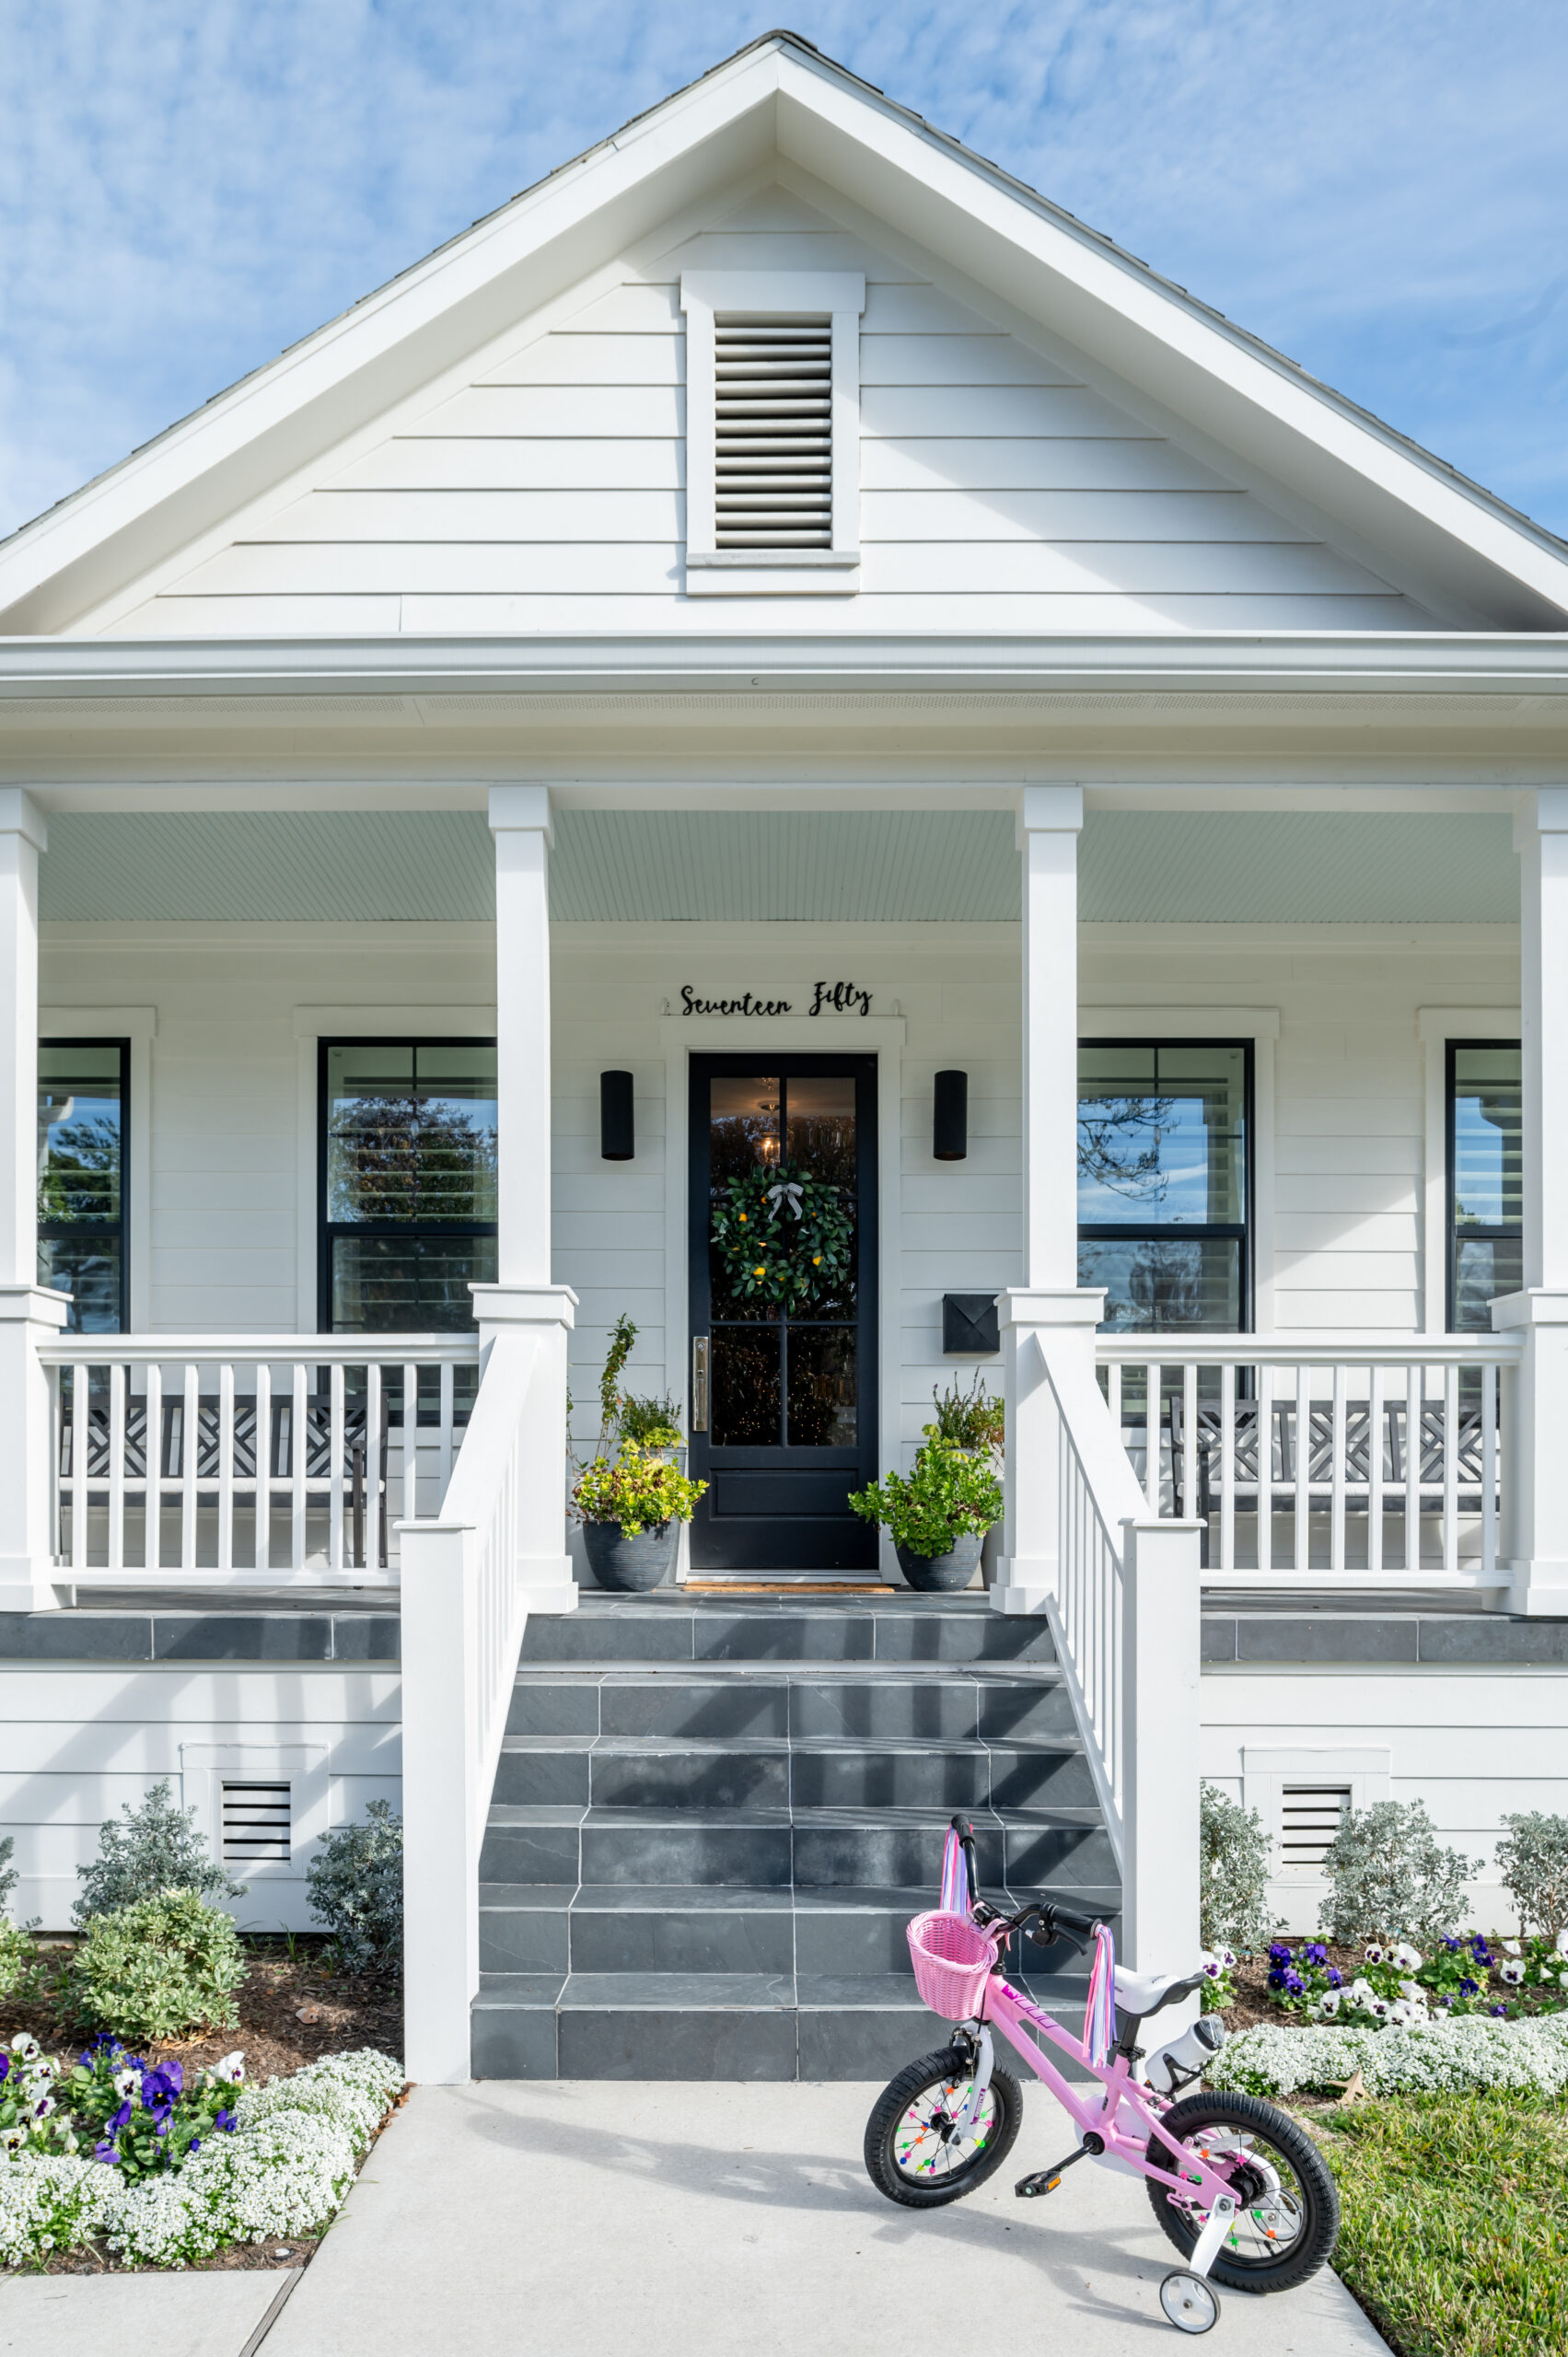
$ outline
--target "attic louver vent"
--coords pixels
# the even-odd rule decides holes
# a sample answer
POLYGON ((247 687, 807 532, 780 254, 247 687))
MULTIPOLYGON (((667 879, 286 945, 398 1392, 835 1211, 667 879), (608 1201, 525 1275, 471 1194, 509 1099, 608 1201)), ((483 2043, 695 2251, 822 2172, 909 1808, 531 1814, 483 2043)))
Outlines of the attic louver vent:
POLYGON ((285 1781, 224 1781, 222 1787, 221 1823, 223 1862, 226 1864, 289 1863, 292 1852, 291 1785, 285 1781))
POLYGON ((714 465, 715 546, 720 550, 830 549, 833 543, 831 413, 832 397, 831 317, 746 318, 720 315, 714 319, 715 436, 714 465))
POLYGON ((1284 1786, 1282 1792, 1282 1851, 1284 1868, 1308 1872, 1320 1872, 1327 1849, 1337 1834, 1353 1797, 1347 1786, 1284 1786))

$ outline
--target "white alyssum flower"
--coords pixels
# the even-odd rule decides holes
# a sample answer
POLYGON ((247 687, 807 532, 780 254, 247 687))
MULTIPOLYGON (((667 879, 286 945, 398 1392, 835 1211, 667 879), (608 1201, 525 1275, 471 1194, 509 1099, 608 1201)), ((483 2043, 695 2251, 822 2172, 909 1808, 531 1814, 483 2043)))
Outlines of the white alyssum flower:
POLYGON ((127 2186, 110 2165, 20 2151, 0 2165, 0 2267, 31 2264, 102 2229, 118 2255, 137 2265, 170 2266, 206 2257, 226 2243, 284 2241, 320 2232, 334 2215, 353 2180, 354 2165, 404 2081, 401 2063, 372 2049, 323 2059, 285 2078, 246 2092, 236 2104, 236 2130, 206 2137, 180 2170, 127 2186))
POLYGON ((1400 2091, 1447 2093, 1502 2089, 1557 2096, 1568 2088, 1568 2012, 1512 2023, 1487 2016, 1441 2016, 1384 2028, 1342 2026, 1300 2028, 1260 2025, 1237 2033, 1220 2049, 1205 2075, 1209 2084, 1274 2098, 1300 2090, 1331 2093, 1359 2072, 1368 2094, 1376 2097, 1400 2091))

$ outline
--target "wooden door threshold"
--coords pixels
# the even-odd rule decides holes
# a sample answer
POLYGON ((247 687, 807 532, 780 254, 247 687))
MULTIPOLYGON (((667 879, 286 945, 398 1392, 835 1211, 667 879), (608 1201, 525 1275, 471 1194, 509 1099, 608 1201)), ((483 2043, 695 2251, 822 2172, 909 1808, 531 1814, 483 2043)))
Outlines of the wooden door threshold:
POLYGON ((712 1579, 689 1579, 680 1584, 686 1593, 794 1595, 806 1594, 890 1595, 895 1591, 890 1584, 858 1581, 818 1582, 789 1578, 767 1580, 715 1578, 712 1579))

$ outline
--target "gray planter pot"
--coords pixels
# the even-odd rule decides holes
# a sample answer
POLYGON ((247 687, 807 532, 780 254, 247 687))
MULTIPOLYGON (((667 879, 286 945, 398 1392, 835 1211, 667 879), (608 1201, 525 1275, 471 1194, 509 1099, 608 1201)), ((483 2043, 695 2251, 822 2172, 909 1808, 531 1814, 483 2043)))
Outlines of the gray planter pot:
POLYGON ((958 1536, 949 1552, 938 1557, 918 1556, 900 1544, 896 1546, 897 1560, 905 1579, 913 1589, 929 1593, 951 1593, 969 1587, 981 1560, 983 1534, 965 1533, 958 1536))
POLYGON ((588 1520, 584 1523, 585 1551, 595 1578, 602 1588, 636 1594, 656 1589, 668 1578, 676 1560, 679 1526, 673 1518, 664 1524, 645 1528, 634 1537, 627 1537, 620 1523, 588 1520))

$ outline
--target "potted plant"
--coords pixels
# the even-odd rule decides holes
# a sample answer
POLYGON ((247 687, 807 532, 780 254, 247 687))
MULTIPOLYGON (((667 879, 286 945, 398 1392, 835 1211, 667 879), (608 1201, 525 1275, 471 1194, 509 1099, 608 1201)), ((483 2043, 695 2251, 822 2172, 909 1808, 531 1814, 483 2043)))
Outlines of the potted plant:
POLYGON ((635 1323, 622 1314, 613 1331, 600 1382, 601 1423, 594 1456, 587 1466, 575 1465, 570 1510, 582 1524, 589 1569, 602 1586, 625 1592, 645 1592, 660 1585, 674 1566, 680 1523, 689 1522, 706 1484, 689 1480, 680 1468, 681 1434, 674 1403, 668 1399, 644 1399, 620 1391, 620 1378, 636 1337, 635 1323))
POLYGON ((852 1511, 889 1529, 901 1571, 912 1588, 945 1594, 968 1587, 977 1570, 985 1532, 1002 1513, 1003 1493, 991 1452, 958 1447, 934 1426, 925 1427, 927 1435, 907 1480, 895 1473, 849 1497, 852 1511))

